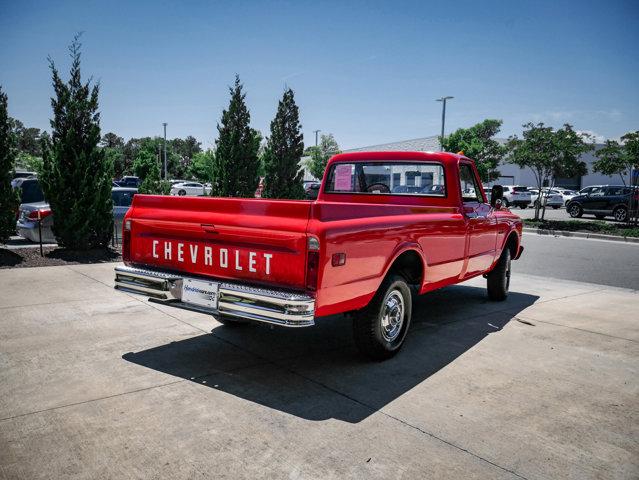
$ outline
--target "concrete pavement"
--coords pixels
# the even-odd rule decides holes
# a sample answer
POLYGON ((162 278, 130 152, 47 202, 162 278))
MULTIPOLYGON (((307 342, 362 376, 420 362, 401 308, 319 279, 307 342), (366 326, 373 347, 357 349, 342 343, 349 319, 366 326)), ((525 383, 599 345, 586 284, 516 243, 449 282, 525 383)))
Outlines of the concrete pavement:
POLYGON ((352 345, 349 322, 343 317, 324 318, 316 328, 297 330, 270 329, 262 326, 222 327, 208 316, 151 304, 112 289, 113 264, 2 270, 0 278, 0 478, 513 478, 636 478, 639 474, 639 325, 637 321, 638 291, 514 273, 510 298, 501 304, 487 301, 482 278, 418 298, 405 350, 385 363, 370 363, 360 359, 352 345))

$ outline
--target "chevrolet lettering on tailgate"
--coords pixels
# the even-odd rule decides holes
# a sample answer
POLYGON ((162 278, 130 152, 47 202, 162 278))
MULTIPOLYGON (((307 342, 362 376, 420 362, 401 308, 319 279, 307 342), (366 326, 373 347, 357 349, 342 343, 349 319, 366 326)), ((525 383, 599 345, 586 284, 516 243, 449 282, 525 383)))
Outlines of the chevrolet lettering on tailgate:
POLYGON ((123 266, 116 266, 115 288, 143 295, 155 302, 212 315, 227 327, 249 322, 291 327, 310 327, 326 316, 349 313, 339 318, 353 322, 354 341, 360 351, 372 359, 389 359, 401 349, 411 324, 413 297, 478 276, 486 277, 488 298, 503 301, 508 295, 512 261, 521 256, 522 221, 505 206, 502 187, 493 185, 489 202, 473 161, 462 154, 419 152, 360 152, 335 155, 328 162, 316 200, 292 200, 136 195, 123 223, 123 266))
POLYGON ((271 261, 273 254, 269 253, 249 251, 210 246, 209 245, 187 244, 179 242, 152 240, 152 258, 168 261, 174 260, 180 263, 189 262, 193 265, 200 264, 207 266, 214 266, 225 269, 231 268, 237 271, 242 271, 246 268, 250 272, 258 273, 258 269, 266 275, 271 275, 271 261))

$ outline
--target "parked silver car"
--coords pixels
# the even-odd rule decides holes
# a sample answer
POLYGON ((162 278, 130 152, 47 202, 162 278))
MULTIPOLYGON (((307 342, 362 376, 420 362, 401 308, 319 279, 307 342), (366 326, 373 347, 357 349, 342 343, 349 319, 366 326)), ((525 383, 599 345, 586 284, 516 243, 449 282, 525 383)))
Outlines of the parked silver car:
POLYGON ((122 228, 123 218, 131 205, 134 195, 138 192, 137 188, 116 187, 112 189, 113 211, 114 223, 115 229, 114 233, 116 242, 119 242, 122 237, 122 228))
POLYGON ((38 227, 38 220, 41 220, 42 243, 55 243, 56 240, 52 230, 53 222, 53 216, 49 204, 44 200, 39 202, 25 203, 20 205, 16 227, 18 235, 32 242, 40 242, 40 231, 38 227))
MULTIPOLYGON (((41 218, 41 223, 42 239, 43 243, 55 243, 56 241, 52 228, 54 223, 54 219, 48 202, 42 201, 20 204, 17 223, 17 229, 18 235, 33 242, 39 242, 38 218, 41 218)), ((114 226, 114 234, 116 242, 121 241, 122 235, 122 226, 123 218, 130 206, 134 195, 139 191, 135 188, 113 187, 112 191, 114 226)))
MULTIPOLYGON (((564 201, 561 194, 555 193, 544 188, 542 198, 543 196, 543 202, 547 207, 551 207, 554 209, 558 209, 564 205, 564 201)), ((540 208, 543 204, 539 202, 539 190, 535 188, 530 189, 532 204, 535 209, 538 205, 540 208)))

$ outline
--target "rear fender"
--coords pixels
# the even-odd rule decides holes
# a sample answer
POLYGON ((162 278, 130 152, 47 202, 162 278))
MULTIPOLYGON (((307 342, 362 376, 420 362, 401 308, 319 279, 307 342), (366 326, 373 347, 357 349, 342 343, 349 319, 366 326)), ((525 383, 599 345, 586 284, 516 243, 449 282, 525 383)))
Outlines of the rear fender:
POLYGON ((379 281, 378 288, 389 273, 395 263, 400 256, 405 253, 411 251, 415 252, 418 256, 421 262, 421 279, 419 287, 421 288, 425 277, 426 261, 421 246, 415 242, 403 242, 398 245, 385 266, 384 272, 379 281))

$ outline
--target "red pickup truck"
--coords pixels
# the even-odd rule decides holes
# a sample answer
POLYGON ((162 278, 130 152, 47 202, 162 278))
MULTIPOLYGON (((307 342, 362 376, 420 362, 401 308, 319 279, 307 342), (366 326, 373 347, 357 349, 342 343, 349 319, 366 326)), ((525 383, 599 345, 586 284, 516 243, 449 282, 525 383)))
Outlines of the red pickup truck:
POLYGON ((367 152, 336 155, 330 160, 316 201, 180 197, 136 195, 123 223, 123 266, 116 267, 115 288, 144 295, 151 301, 211 314, 227 326, 253 320, 288 327, 309 327, 324 316, 350 312, 356 345, 369 357, 379 359, 389 358, 401 348, 411 321, 413 296, 481 275, 487 278, 488 296, 494 300, 504 300, 508 292, 511 260, 521 256, 522 221, 501 204, 502 189, 493 186, 492 203, 488 203, 473 161, 463 156, 449 153, 399 152, 367 152))

